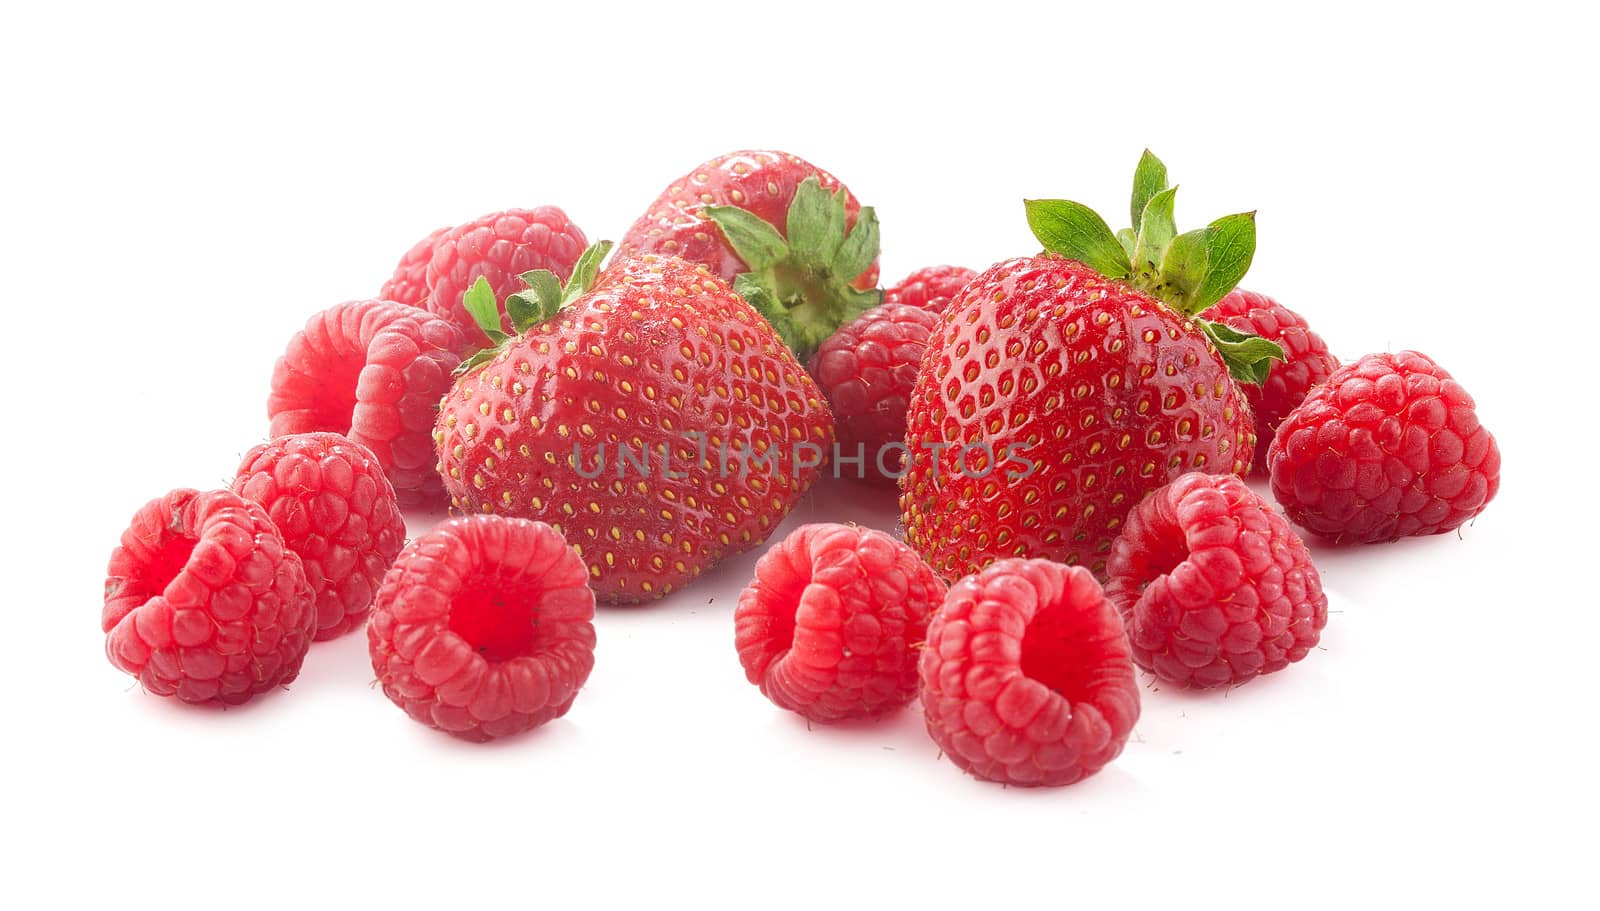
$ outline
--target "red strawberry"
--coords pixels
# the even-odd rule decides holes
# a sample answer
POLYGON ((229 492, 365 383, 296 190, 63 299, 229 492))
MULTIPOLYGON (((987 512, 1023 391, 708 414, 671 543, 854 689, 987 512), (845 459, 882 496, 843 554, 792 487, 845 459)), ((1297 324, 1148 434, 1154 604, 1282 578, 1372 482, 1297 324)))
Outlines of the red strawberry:
POLYGON ((434 247, 438 240, 450 231, 449 226, 436 230, 418 242, 405 254, 397 265, 390 279, 384 283, 378 295, 380 299, 398 302, 413 306, 425 307, 429 292, 426 276, 427 267, 432 258, 434 247))
MULTIPOLYGON (((557 527, 586 561, 597 598, 607 602, 640 602, 662 597, 723 558, 762 544, 812 482, 833 439, 833 418, 814 383, 764 319, 707 269, 674 258, 643 255, 595 275, 609 243, 586 251, 565 291, 550 273, 529 273, 530 291, 506 298, 505 307, 521 333, 474 358, 442 404, 435 433, 440 472, 457 509, 541 519, 557 527)), ((485 282, 468 293, 468 305, 492 339, 499 316, 485 282)))
POLYGON ((1255 243, 1253 214, 1228 216, 1199 231, 1177 235, 1163 166, 1147 152, 1135 177, 1134 229, 1115 236, 1100 217, 1079 203, 1029 200, 1028 219, 1047 253, 998 263, 967 285, 941 314, 920 369, 908 417, 909 461, 900 496, 907 540, 947 579, 975 572, 996 559, 1018 556, 1084 565, 1103 578, 1107 554, 1126 515, 1147 493, 1186 471, 1246 473, 1254 451, 1253 419, 1234 377, 1260 378, 1277 346, 1191 316, 1220 299, 1247 270, 1255 243))
MULTIPOLYGON (((543 206, 530 210, 512 209, 487 215, 450 230, 434 243, 425 278, 429 291, 427 308, 454 323, 467 339, 479 339, 478 324, 462 305, 463 294, 481 277, 486 279, 497 300, 521 287, 517 276, 531 270, 549 270, 564 281, 588 242, 583 233, 559 207, 543 206)), ((502 331, 510 332, 510 322, 502 322, 502 331)))
POLYGON ((704 265, 764 314, 803 361, 839 326, 878 303, 883 296, 877 290, 878 223, 872 207, 863 207, 835 177, 792 154, 776 151, 738 151, 708 161, 672 183, 628 231, 620 245, 618 261, 649 253, 671 255, 704 265))
POLYGON ((899 283, 885 290, 884 302, 902 304, 938 313, 978 274, 972 269, 947 265, 936 265, 914 271, 899 283))
POLYGON ((1252 333, 1279 344, 1285 355, 1284 363, 1274 366, 1263 384, 1242 383, 1242 389, 1251 405, 1256 421, 1257 444, 1253 471, 1264 476, 1267 470, 1267 450, 1280 423, 1301 402, 1312 387, 1326 382, 1339 363, 1320 336, 1311 330, 1303 317, 1267 296, 1237 288, 1202 314, 1205 318, 1222 322, 1239 331, 1252 333))

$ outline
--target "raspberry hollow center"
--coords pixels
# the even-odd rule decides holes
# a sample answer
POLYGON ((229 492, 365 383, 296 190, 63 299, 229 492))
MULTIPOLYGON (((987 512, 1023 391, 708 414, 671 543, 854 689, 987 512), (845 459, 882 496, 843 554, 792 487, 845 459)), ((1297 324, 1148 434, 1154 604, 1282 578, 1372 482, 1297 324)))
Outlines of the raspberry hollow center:
POLYGON ((1071 702, 1088 701, 1096 674, 1094 665, 1100 650, 1089 638, 1090 631, 1080 617, 1065 604, 1056 604, 1045 608, 1036 614, 1024 632, 1020 665, 1023 673, 1071 702))
POLYGON ((805 564, 799 574, 788 579, 783 584, 768 587, 760 600, 765 609, 766 627, 760 641, 761 652, 767 657, 760 663, 764 669, 781 660, 793 650, 797 631, 797 620, 806 589, 811 581, 811 565, 805 564))
POLYGON ((538 613, 537 607, 540 590, 535 586, 524 583, 505 583, 498 580, 485 580, 468 584, 452 601, 448 628, 468 643, 489 662, 493 663, 533 655, 539 643, 538 613))
POLYGON ((1191 552, 1183 530, 1175 524, 1151 524, 1145 526, 1148 537, 1143 543, 1147 549, 1138 555, 1139 564, 1135 569, 1140 594, 1154 581, 1170 574, 1188 559, 1191 552))
POLYGON ((320 380, 318 394, 315 401, 315 416, 316 426, 338 432, 348 432, 352 427, 360 375, 365 365, 364 355, 351 355, 328 364, 327 376, 320 380))
POLYGON ((164 535, 159 548, 144 566, 140 575, 140 581, 150 595, 158 595, 164 592, 168 586, 186 566, 198 542, 197 538, 179 533, 164 535))

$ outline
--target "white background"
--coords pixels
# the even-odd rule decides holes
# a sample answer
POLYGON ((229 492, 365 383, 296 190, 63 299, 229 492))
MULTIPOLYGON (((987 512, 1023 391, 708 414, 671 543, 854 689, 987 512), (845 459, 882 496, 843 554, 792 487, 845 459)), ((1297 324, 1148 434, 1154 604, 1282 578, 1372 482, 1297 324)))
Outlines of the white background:
MULTIPOLYGON (((5 347, 4 548, 5 893, 28 906, 95 900, 121 907, 578 906, 608 898, 656 906, 887 906, 983 902, 990 907, 1345 905, 1362 898, 1577 903, 1593 855, 1595 594, 1592 587, 1594 250, 1593 23, 1545 3, 1228 8, 1213 3, 1017 7, 987 2, 951 10, 879 11, 865 4, 508 6, 91 8, 37 4, 0 13, 5 347), (1505 456, 1502 495, 1462 534, 1377 547, 1315 550, 1334 609, 1321 649, 1299 666, 1228 693, 1190 695, 1150 686, 1135 736, 1118 762, 1080 786, 1038 793, 977 783, 940 758, 913 708, 879 724, 810 731, 745 684, 732 645, 731 606, 756 557, 747 554, 653 608, 601 612, 597 668, 570 715, 532 735, 485 747, 460 743, 411 723, 374 688, 362 636, 316 646, 291 689, 230 712, 196 710, 143 694, 104 660, 98 623, 105 558, 137 506, 175 486, 219 487, 266 428, 264 402, 273 357, 312 310, 375 292, 400 254, 430 229, 504 207, 559 203, 594 237, 617 238, 669 180, 715 154, 742 147, 787 148, 833 171, 882 216, 886 279, 936 261, 982 266, 1033 250, 1019 203, 1024 196, 1073 196, 1122 221, 1133 163, 1148 144, 1180 182, 1180 225, 1255 207, 1262 240, 1247 285, 1304 312, 1342 357, 1415 346, 1437 358, 1472 391, 1505 456)), ((852 519, 892 529, 896 511, 848 485, 821 489, 789 521, 852 519)))

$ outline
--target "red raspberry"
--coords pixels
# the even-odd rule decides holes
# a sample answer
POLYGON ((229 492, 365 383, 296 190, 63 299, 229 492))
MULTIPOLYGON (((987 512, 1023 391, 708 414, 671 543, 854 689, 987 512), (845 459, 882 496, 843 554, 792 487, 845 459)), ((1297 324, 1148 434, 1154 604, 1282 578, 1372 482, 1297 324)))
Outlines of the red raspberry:
MULTIPOLYGON (((451 321, 468 340, 483 341, 483 332, 463 307, 463 295, 479 277, 486 277, 497 301, 523 288, 518 276, 530 270, 550 270, 565 283, 575 263, 588 244, 583 232, 556 206, 542 206, 531 210, 513 209, 489 214, 450 230, 436 241, 426 272, 426 283, 430 290, 427 309, 451 321)), ((509 334, 514 332, 508 317, 502 316, 503 330, 509 334)))
POLYGON ((917 654, 913 646, 923 640, 929 616, 946 591, 942 582, 907 546, 881 531, 827 523, 802 526, 768 551, 757 564, 754 581, 742 592, 735 613, 735 644, 747 676, 774 703, 818 723, 872 717, 901 708, 915 698, 917 687, 917 654))
MULTIPOLYGON (((905 435, 909 401, 929 335, 939 319, 936 313, 904 305, 886 304, 874 308, 836 331, 822 345, 809 368, 828 399, 834 414, 840 451, 846 458, 861 457, 853 476, 877 483, 894 484, 903 472, 905 435)), ((836 461, 838 471, 846 470, 836 461)))
POLYGON ((234 492, 265 507, 287 544, 301 559, 316 602, 316 640, 333 639, 363 624, 384 574, 405 543, 406 530, 393 489, 370 449, 332 433, 314 433, 282 437, 255 447, 245 455, 232 485, 234 492))
POLYGON ((102 620, 107 655, 114 666, 138 678, 146 691, 190 703, 239 704, 296 678, 312 638, 315 614, 311 591, 299 558, 289 548, 263 508, 228 491, 201 492, 181 488, 146 504, 136 513, 109 560, 102 620))
POLYGON ((920 665, 923 706, 930 735, 959 767, 982 779, 1024 786, 1068 785, 1096 772, 1119 754, 1139 715, 1139 696, 1121 620, 1089 570, 1039 559, 1004 559, 956 582, 932 620, 920 665))
POLYGON ((436 230, 414 245, 402 258, 396 267, 390 279, 385 282, 378 296, 381 299, 425 308, 429 293, 426 273, 436 242, 452 229, 445 227, 436 230))
POLYGON ((900 304, 930 311, 937 315, 978 273, 968 268, 946 265, 937 265, 917 270, 895 285, 885 291, 884 304, 900 304))
POLYGON ((1109 556, 1107 595, 1122 613, 1129 635, 1133 660, 1163 680, 1198 688, 1237 684, 1303 659, 1316 644, 1327 619, 1327 600, 1305 544, 1282 517, 1234 475, 1186 474, 1152 493, 1131 512, 1109 556))
POLYGON ((403 503, 414 504, 429 498, 442 498, 442 485, 436 473, 431 431, 441 397, 452 387, 452 372, 459 363, 462 338, 451 324, 420 309, 384 301, 367 300, 342 303, 313 316, 291 340, 283 357, 276 363, 268 405, 272 437, 311 432, 337 432, 373 451, 403 503))
POLYGON ((1294 523, 1336 542, 1372 543, 1451 531, 1481 513, 1499 487, 1500 453, 1492 435, 1479 422, 1471 396, 1443 369, 1420 352, 1404 351, 1398 354, 1371 354, 1336 371, 1326 384, 1315 388, 1283 422, 1268 455, 1273 493, 1294 523))
POLYGON ((1267 473, 1267 451, 1277 428, 1285 416, 1299 405, 1311 388, 1326 381, 1339 364, 1321 337, 1311 330, 1303 317, 1269 297, 1254 292, 1234 290, 1201 316, 1275 342, 1284 350, 1285 361, 1272 363, 1267 381, 1261 386, 1247 382, 1239 384, 1254 413, 1257 445, 1253 469, 1258 475, 1267 473))
POLYGON ((384 578, 368 628, 369 651, 376 675, 386 695, 418 722, 468 740, 484 741, 532 729, 566 713, 592 669, 595 643, 594 600, 583 561, 555 529, 545 523, 499 516, 473 516, 450 520, 408 545, 384 578))

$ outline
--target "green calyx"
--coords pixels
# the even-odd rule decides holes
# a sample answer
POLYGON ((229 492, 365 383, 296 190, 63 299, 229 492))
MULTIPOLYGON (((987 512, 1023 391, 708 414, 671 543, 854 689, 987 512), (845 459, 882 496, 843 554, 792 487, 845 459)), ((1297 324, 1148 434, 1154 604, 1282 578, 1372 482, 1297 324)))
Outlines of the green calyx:
POLYGON ((872 266, 879 253, 879 223, 872 207, 860 208, 854 227, 847 227, 845 190, 827 191, 814 176, 798 185, 783 231, 749 211, 735 206, 708 206, 705 211, 749 269, 735 278, 734 289, 770 321, 784 341, 804 362, 836 328, 881 302, 881 290, 858 290, 851 284, 872 266))
POLYGON ((1028 223, 1046 251, 1079 261, 1111 280, 1122 281, 1153 296, 1191 319, 1208 336, 1236 380, 1260 384, 1266 379, 1273 359, 1284 360, 1284 351, 1275 343, 1199 317, 1200 313, 1216 303, 1237 285, 1251 265, 1256 242, 1254 211, 1225 216, 1200 229, 1179 234, 1173 217, 1176 188, 1168 185, 1165 165, 1146 149, 1136 170, 1130 208, 1132 227, 1114 233, 1104 219, 1087 206, 1067 200, 1025 200, 1028 223))
POLYGON ((481 277, 463 294, 463 306, 486 337, 489 344, 466 359, 454 372, 459 375, 493 358, 510 339, 554 317, 561 309, 589 291, 600 271, 600 267, 613 245, 611 241, 601 241, 585 249, 576 262, 570 278, 564 283, 550 270, 535 270, 523 273, 519 277, 526 287, 506 296, 502 309, 514 329, 511 334, 504 332, 501 308, 487 279, 481 277))

